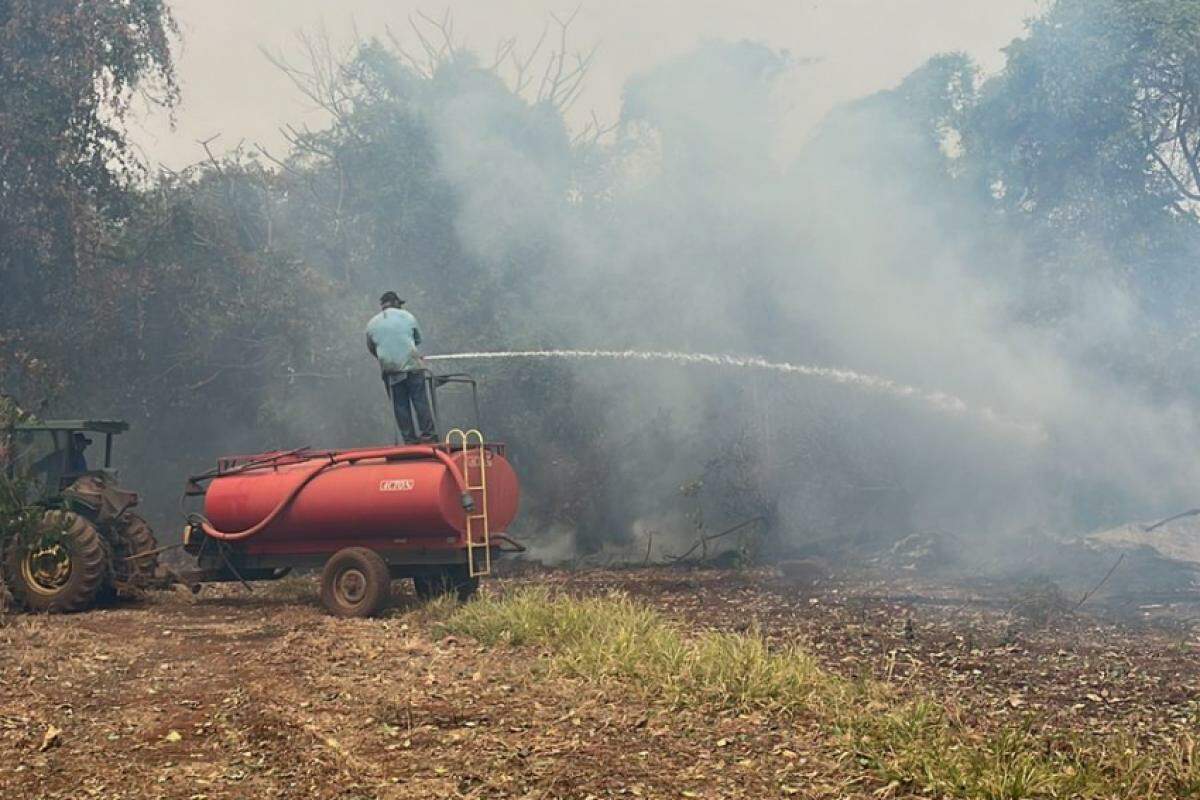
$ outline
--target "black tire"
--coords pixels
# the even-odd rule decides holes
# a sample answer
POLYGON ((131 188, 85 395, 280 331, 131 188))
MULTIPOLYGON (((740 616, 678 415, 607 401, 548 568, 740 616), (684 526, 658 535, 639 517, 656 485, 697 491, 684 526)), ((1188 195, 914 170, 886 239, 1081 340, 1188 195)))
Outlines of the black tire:
POLYGON ((322 573, 320 594, 322 602, 330 613, 339 617, 368 617, 379 613, 389 604, 391 588, 391 578, 387 563, 374 551, 366 548, 352 547, 337 552, 327 562, 322 573))
POLYGON ((478 590, 479 579, 469 575, 466 566, 459 565, 443 568, 413 577, 414 589, 419 599, 430 600, 447 595, 455 595, 459 601, 465 602, 471 599, 478 590))
POLYGON ((119 600, 116 582, 116 573, 119 556, 115 552, 112 544, 101 535, 101 542, 107 562, 110 566, 107 574, 97 593, 94 604, 101 607, 113 605, 119 600))
POLYGON ((61 532, 61 539, 50 548, 39 548, 39 542, 28 543, 12 542, 3 557, 3 578, 19 607, 32 611, 63 613, 85 610, 94 606, 110 577, 111 566, 108 549, 96 528, 85 518, 72 512, 55 510, 45 512, 41 526, 45 532, 61 532))
POLYGON ((116 576, 119 581, 133 588, 145 588, 151 586, 158 577, 158 559, 157 554, 130 560, 134 556, 145 553, 152 553, 158 549, 158 543, 150 526, 142 517, 127 511, 115 522, 114 529, 117 540, 117 555, 116 576))

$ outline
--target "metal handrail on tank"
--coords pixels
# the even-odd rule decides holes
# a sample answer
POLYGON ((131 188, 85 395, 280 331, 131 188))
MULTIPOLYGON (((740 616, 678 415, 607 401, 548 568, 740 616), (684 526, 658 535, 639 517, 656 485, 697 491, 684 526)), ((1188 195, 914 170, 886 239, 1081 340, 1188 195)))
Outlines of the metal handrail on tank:
POLYGON ((284 451, 273 451, 249 455, 226 456, 219 458, 217 468, 189 476, 187 480, 190 494, 202 494, 201 482, 224 476, 239 474, 246 471, 277 465, 286 459, 290 459, 290 463, 326 456, 336 451, 318 451, 307 446, 284 451))
POLYGON ((441 416, 439 405, 439 389, 449 384, 469 385, 474 416, 473 424, 477 428, 482 427, 478 392, 478 382, 469 373, 454 373, 438 375, 429 370, 425 370, 425 390, 430 401, 432 414, 435 421, 435 428, 440 428, 441 416))

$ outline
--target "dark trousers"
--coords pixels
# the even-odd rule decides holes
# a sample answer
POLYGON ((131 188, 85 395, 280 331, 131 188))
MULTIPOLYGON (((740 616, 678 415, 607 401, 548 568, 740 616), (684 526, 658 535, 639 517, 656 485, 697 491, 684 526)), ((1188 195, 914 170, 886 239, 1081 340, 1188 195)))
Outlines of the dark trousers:
POLYGON ((411 371, 403 373, 387 373, 383 377, 392 402, 396 421, 406 444, 413 444, 419 441, 435 441, 437 436, 425 386, 424 371, 411 371), (415 412, 420 430, 419 439, 413 424, 413 412, 415 412))

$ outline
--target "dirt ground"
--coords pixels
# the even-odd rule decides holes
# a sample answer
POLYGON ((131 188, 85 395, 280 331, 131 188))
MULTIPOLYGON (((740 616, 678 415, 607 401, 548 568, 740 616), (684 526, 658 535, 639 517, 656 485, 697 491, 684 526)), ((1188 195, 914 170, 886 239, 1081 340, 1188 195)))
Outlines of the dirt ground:
MULTIPOLYGON (((120 607, 65 617, 10 616, 0 627, 0 798, 336 798, 871 797, 879 788, 819 732, 800 722, 747 715, 671 711, 612 689, 550 673, 544 653, 488 649, 444 635, 400 583, 395 608, 382 620, 336 620, 322 613, 311 580, 294 579, 248 594, 233 587, 158 595, 120 607)), ((543 572, 488 583, 490 592, 521 582, 550 584, 578 594, 622 589, 694 629, 759 630, 774 643, 801 642, 835 672, 887 681, 901 694, 936 696, 973 728, 1022 723, 1057 731, 1119 730, 1136 734, 1148 746, 1197 726, 1200 673, 1195 668, 1200 639, 1185 610, 1163 617, 1163 604, 1127 608, 1118 617, 1105 607, 1070 609, 1044 620, 1026 618, 998 594, 885 578, 813 585, 765 573, 649 569, 625 571, 543 572)))

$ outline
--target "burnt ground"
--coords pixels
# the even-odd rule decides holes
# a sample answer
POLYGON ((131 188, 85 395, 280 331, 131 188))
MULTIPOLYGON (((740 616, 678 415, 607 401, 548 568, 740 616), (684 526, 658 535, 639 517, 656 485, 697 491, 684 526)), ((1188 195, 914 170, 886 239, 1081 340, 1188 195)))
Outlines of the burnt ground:
MULTIPOLYGON (((180 591, 115 608, 66 617, 9 616, 0 628, 0 798, 121 798, 714 797, 872 797, 880 788, 829 735, 805 723, 752 714, 708 714, 649 705, 632 694, 555 674, 541 652, 488 649, 444 635, 411 596, 402 593, 388 617, 368 621, 331 619, 318 607, 312 581, 296 578, 249 595, 236 588, 207 589, 197 598, 180 591)), ((886 681, 901 695, 933 697, 978 730, 1020 723, 1057 731, 1117 731, 1136 734, 1146 747, 1196 728, 1200 678, 1195 666, 1200 644, 1188 602, 1169 609, 1162 603, 1014 611, 1021 604, 994 587, 930 584, 893 576, 813 585, 765 573, 649 569, 624 571, 544 572, 489 583, 490 592, 521 582, 549 584, 577 594, 624 590, 692 629, 757 630, 775 643, 802 642, 834 672, 886 681)))

